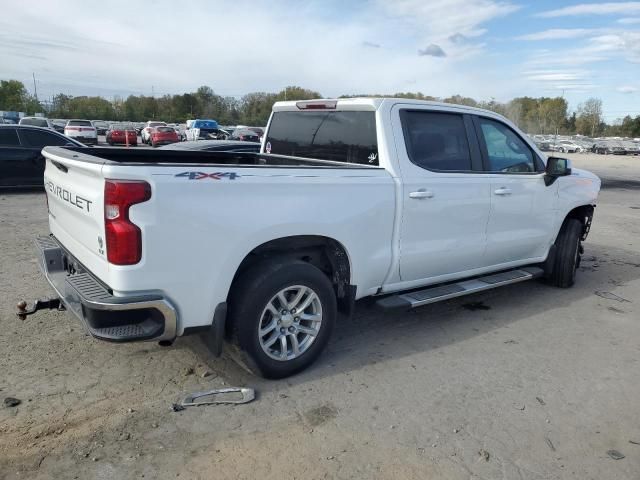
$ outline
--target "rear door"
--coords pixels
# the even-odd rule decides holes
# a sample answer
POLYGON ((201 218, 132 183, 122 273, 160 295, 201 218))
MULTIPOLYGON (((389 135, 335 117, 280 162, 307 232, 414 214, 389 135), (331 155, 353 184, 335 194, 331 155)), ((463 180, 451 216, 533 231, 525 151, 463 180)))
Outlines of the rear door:
POLYGON ((519 134, 507 124, 495 119, 475 116, 474 120, 483 158, 484 169, 491 182, 491 206, 489 220, 487 227, 487 244, 486 259, 492 265, 497 265, 545 256, 553 238, 557 201, 558 182, 546 187, 544 180, 544 164, 537 154, 519 134))
POLYGON ((392 122, 402 176, 402 217, 400 239, 400 275, 402 282, 419 282, 475 269, 485 265, 483 256, 486 243, 486 228, 490 206, 489 182, 481 173, 481 160, 470 117, 452 110, 435 111, 414 106, 409 107, 398 105, 392 111, 392 122))

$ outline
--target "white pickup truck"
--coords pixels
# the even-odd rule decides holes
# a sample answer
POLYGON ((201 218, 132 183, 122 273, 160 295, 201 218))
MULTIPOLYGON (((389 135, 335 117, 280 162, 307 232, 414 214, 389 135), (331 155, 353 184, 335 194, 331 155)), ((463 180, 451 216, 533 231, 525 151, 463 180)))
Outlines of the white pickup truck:
POLYGON ((177 151, 141 151, 47 147, 45 179, 51 236, 37 239, 41 266, 63 305, 81 319, 94 337, 115 342, 154 340, 166 344, 185 334, 206 331, 213 350, 219 352, 224 337, 236 343, 255 372, 274 378, 288 376, 308 366, 326 346, 339 311, 350 312, 356 299, 376 295, 381 308, 410 308, 541 276, 557 287, 572 286, 601 183, 593 173, 571 168, 568 159, 546 158, 527 137, 505 118, 489 111, 455 105, 399 99, 360 98, 275 103, 260 153, 177 151))

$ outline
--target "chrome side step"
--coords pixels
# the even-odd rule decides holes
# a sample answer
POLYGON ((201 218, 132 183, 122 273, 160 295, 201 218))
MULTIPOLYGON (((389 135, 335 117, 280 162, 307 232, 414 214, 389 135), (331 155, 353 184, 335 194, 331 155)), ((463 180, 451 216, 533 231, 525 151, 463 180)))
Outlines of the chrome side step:
POLYGON ((397 294, 385 297, 377 301, 376 305, 385 309, 409 309, 449 299, 532 279, 540 277, 544 274, 544 269, 537 267, 525 267, 492 274, 463 281, 430 287, 420 290, 397 294))

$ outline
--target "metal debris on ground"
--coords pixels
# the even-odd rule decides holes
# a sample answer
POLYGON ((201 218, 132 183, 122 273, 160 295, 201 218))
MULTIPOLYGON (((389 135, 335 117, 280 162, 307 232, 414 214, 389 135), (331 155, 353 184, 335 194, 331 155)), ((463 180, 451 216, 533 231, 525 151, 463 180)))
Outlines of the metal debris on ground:
POLYGON ((19 405, 22 403, 19 399, 11 397, 7 397, 4 399, 4 403, 5 407, 14 407, 19 405))
POLYGON ((554 445, 551 440, 547 437, 543 437, 545 438, 545 441, 551 450, 555 452, 556 450, 555 446, 554 445))
POLYGON ((602 291, 594 291, 595 295, 596 295, 609 300, 614 300, 620 302, 624 302, 631 303, 630 301, 624 298, 610 292, 602 291))
POLYGON ((185 408, 185 407, 179 404, 175 403, 173 403, 170 408, 172 412, 178 412, 186 409, 185 408))
POLYGON ((216 404, 242 404, 252 402, 255 398, 255 391, 251 388, 244 388, 230 387, 228 388, 214 389, 206 391, 193 393, 186 396, 182 401, 180 405, 183 407, 216 404), (240 398, 229 398, 228 394, 240 394, 240 398), (214 397, 207 400, 197 400, 204 397, 214 397), (220 398, 215 398, 216 396, 220 396, 220 398))
POLYGON ((536 397, 536 399, 540 404, 541 405, 546 405, 546 402, 540 397, 536 397))
POLYGON ((636 445, 640 445, 640 441, 629 440, 629 443, 636 445))
POLYGON ((487 451, 483 449, 482 449, 478 452, 481 458, 488 462, 490 459, 490 453, 487 451))
POLYGON ((615 460, 619 460, 625 458, 625 455, 618 451, 611 449, 613 450, 609 450, 606 452, 609 457, 615 460))

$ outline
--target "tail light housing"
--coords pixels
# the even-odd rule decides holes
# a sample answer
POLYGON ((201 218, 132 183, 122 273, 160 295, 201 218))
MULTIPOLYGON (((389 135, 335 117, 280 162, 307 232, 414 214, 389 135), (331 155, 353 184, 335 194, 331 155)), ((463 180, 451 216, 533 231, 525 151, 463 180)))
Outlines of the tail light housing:
POLYGON ((151 197, 151 186, 146 181, 114 180, 107 179, 104 188, 104 214, 107 257, 109 263, 116 265, 132 265, 137 263, 141 260, 142 252, 142 241, 140 228, 129 220, 129 210, 131 206, 148 201, 151 197))

